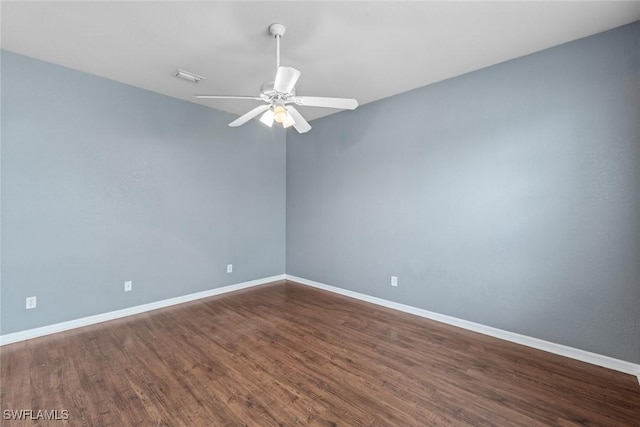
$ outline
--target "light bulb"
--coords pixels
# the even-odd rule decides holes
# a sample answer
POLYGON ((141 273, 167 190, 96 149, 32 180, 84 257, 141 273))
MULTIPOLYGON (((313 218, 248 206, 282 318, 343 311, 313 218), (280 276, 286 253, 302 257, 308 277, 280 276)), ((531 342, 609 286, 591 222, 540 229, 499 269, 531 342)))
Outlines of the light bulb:
POLYGON ((278 123, 282 124, 287 118, 288 114, 287 110, 282 106, 276 106, 274 110, 274 120, 278 123))

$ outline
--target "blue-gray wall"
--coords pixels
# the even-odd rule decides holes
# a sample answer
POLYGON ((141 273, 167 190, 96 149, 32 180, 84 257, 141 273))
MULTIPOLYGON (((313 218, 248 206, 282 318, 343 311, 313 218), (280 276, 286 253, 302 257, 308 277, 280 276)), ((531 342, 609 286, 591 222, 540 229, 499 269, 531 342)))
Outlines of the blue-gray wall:
POLYGON ((282 273, 290 274, 637 363, 640 356, 640 26, 636 23, 312 122, 314 130, 302 136, 288 131, 285 163, 285 133, 252 122, 238 129, 227 128, 231 115, 82 73, 1 51, 2 266, 0 332, 4 334, 282 273), (38 309, 25 311, 24 297, 38 295, 38 309), (123 281, 133 280, 134 292, 122 292, 123 281), (399 276, 399 288, 388 286, 391 274, 399 276), (226 263, 234 263, 234 274, 225 274, 226 263))
POLYGON ((285 273, 285 233, 286 149, 284 132, 251 123, 237 130, 225 126, 234 116, 87 74, 2 51, 2 243, 1 334, 5 334, 231 284, 285 273), (25 311, 25 297, 37 295, 38 309, 25 311), (133 280, 133 292, 123 293, 123 282, 133 280), (234 273, 226 274, 226 263, 234 263, 234 273))
POLYGON ((636 23, 435 84, 312 122, 313 130, 305 135, 287 134, 287 273, 502 329, 638 363, 640 355, 640 23, 636 23), (390 288, 390 275, 399 277, 399 288, 390 288))

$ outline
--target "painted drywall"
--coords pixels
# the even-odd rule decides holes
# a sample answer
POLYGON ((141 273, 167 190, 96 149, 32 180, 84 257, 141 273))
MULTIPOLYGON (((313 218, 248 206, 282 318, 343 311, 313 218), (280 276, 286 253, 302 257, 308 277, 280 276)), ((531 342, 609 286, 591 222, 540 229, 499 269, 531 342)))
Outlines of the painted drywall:
POLYGON ((474 72, 312 122, 313 130, 306 135, 287 134, 287 274, 478 323, 636 363, 640 360, 640 22, 627 26, 474 72), (399 287, 390 287, 390 276, 398 276, 399 287))
POLYGON ((2 51, 2 235, 1 334, 6 334, 284 273, 285 261, 285 204, 286 178, 285 133, 280 129, 267 129, 255 122, 234 130, 226 126, 232 115, 111 81, 99 77, 2 51), (37 309, 25 310, 25 297, 37 295, 37 309), (122 289, 126 280, 133 280, 133 291, 126 293, 122 289), (226 274, 226 264, 233 263, 233 273, 226 274))

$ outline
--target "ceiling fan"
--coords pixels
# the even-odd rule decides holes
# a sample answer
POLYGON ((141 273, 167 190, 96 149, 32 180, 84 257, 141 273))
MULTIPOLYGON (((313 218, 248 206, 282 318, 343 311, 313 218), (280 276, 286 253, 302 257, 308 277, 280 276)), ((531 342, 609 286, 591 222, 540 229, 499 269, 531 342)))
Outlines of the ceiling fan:
POLYGON ((347 109, 354 110, 358 105, 357 99, 307 96, 297 96, 295 90, 295 85, 301 74, 300 70, 290 67, 280 66, 280 39, 284 36, 286 29, 284 25, 275 23, 269 26, 269 32, 276 38, 276 73, 274 81, 263 83, 258 96, 197 95, 193 97, 208 99, 236 99, 259 100, 266 103, 251 110, 230 123, 230 127, 238 127, 261 114, 260 121, 270 127, 276 122, 286 128, 293 126, 300 133, 304 133, 312 129, 310 125, 293 105, 347 109))

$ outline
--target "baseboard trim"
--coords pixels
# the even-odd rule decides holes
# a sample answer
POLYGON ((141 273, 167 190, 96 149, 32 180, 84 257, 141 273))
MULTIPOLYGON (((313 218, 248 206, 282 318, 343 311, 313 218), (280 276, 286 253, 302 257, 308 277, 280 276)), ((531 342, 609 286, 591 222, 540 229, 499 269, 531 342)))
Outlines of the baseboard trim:
POLYGON ((640 385, 640 364, 633 363, 551 342, 503 330, 430 311, 348 290, 299 277, 291 275, 286 275, 286 279, 291 281, 364 301, 444 323, 505 340, 581 361, 636 376, 640 385))
POLYGON ((3 335, 0 336, 0 346, 43 336, 81 327, 129 316, 200 299, 253 287, 285 279, 286 275, 283 274, 244 282, 163 300, 100 314, 72 320, 36 328, 3 335))

